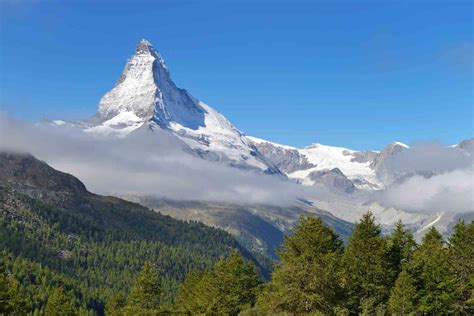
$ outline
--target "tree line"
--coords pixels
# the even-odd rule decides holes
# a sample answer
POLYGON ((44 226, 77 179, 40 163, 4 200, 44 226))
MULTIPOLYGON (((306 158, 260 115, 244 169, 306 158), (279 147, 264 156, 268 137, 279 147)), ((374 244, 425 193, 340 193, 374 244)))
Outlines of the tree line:
MULTIPOLYGON (((71 196, 61 197, 60 203, 46 203, 44 199, 36 199, 0 186, 0 314, 18 314, 51 315, 52 307, 67 301, 75 314, 94 315, 104 315, 107 303, 116 296, 127 296, 146 260, 159 267, 160 305, 171 305, 181 283, 190 271, 210 269, 219 258, 228 256, 236 248, 245 259, 257 261, 250 253, 240 246, 236 240, 225 231, 209 227, 197 222, 182 222, 121 200, 99 196, 85 197, 71 196), (53 299, 64 297, 69 299, 53 299)), ((259 272, 264 269, 256 262, 259 272)))
MULTIPOLYGON (((163 289, 160 266, 152 262, 146 262, 128 293, 117 292, 106 302, 105 313, 112 315, 320 315, 474 315, 474 223, 457 222, 451 237, 446 242, 434 226, 428 230, 420 244, 416 243, 410 230, 399 221, 390 235, 383 235, 372 214, 367 212, 355 225, 353 233, 345 246, 337 234, 325 225, 320 218, 310 216, 302 218, 292 235, 286 238, 279 251, 280 261, 276 264, 270 281, 263 283, 252 262, 244 260, 236 251, 216 262, 212 268, 191 270, 180 285, 172 303, 163 301, 163 289)), ((45 315, 54 315, 54 311, 62 311, 64 316, 83 313, 74 304, 74 297, 62 287, 54 288, 45 308, 45 315)), ((21 299, 15 295, 19 283, 10 275, 3 274, 0 299, 10 311, 21 305, 21 299)), ((0 313, 9 313, 4 309, 0 313)))

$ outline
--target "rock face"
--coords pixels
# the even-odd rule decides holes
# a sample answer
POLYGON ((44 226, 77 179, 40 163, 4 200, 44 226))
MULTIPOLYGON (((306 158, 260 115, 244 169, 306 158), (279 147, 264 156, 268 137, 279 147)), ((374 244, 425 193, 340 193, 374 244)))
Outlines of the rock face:
POLYGON ((279 169, 252 146, 240 131, 236 128, 222 115, 206 104, 193 97, 185 90, 177 87, 170 77, 170 73, 162 57, 149 41, 140 40, 133 55, 128 61, 120 77, 113 88, 101 98, 96 116, 77 125, 86 126, 85 131, 92 134, 107 135, 113 135, 119 137, 125 137, 141 128, 162 129, 170 132, 190 147, 188 151, 204 159, 220 162, 238 168, 259 170, 266 173, 282 175, 279 169))
MULTIPOLYGON (((277 144, 253 137, 247 137, 250 141, 270 162, 274 164, 291 179, 299 183, 306 185, 310 185, 326 183, 333 189, 336 183, 329 182, 329 177, 337 177, 342 181, 343 177, 352 184, 346 182, 347 186, 343 189, 352 193, 353 189, 370 190, 374 190, 383 188, 374 168, 371 167, 371 163, 379 156, 379 153, 372 151, 356 151, 344 148, 313 144, 304 148, 297 148, 289 146, 277 144)), ((342 184, 340 182, 336 187, 342 184)))
POLYGON ((141 119, 154 121, 163 127, 168 127, 174 122, 195 130, 200 126, 204 126, 204 116, 205 110, 183 89, 179 89, 170 78, 170 74, 164 60, 148 41, 142 39, 137 45, 135 54, 130 58, 114 88, 103 96, 99 105, 98 114, 102 120, 108 120, 123 112, 132 112, 141 119))
POLYGON ((355 185, 342 173, 340 169, 334 168, 335 169, 327 170, 329 169, 324 170, 314 171, 309 174, 309 178, 316 184, 322 184, 330 188, 348 193, 352 193, 355 189, 355 185))
POLYGON ((457 147, 458 147, 466 152, 470 154, 473 154, 474 152, 474 138, 469 138, 471 139, 467 139, 458 144, 457 147))
MULTIPOLYGON (((386 146, 381 152, 367 150, 359 151, 340 147, 328 146, 316 143, 303 148, 298 148, 274 143, 245 135, 235 127, 221 114, 174 83, 163 58, 150 42, 141 39, 113 88, 101 98, 96 115, 89 119, 73 123, 93 136, 138 137, 143 133, 167 134, 185 155, 192 155, 210 161, 237 168, 275 175, 309 187, 303 189, 304 193, 317 191, 313 186, 323 185, 331 189, 327 196, 310 199, 307 195, 294 202, 305 200, 310 206, 306 212, 328 211, 345 220, 354 221, 370 206, 382 224, 393 225, 392 221, 397 217, 411 223, 421 223, 427 216, 408 214, 402 210, 386 209, 370 198, 394 183, 399 183, 414 175, 407 173, 395 174, 390 169, 390 160, 410 147, 398 142, 386 146)), ((188 212, 189 216, 231 230, 246 234, 258 244, 263 237, 250 232, 258 230, 243 219, 239 224, 231 222, 236 216, 223 215, 219 206, 211 212, 204 207, 195 207, 196 212, 188 212)), ((272 214, 264 221, 276 227, 282 222, 281 217, 267 207, 251 210, 232 207, 231 214, 245 214, 245 219, 272 214)), ((474 141, 470 139, 455 146, 469 154, 472 150, 474 141)), ((281 234, 268 226, 261 224, 264 228, 274 236, 281 234)), ((52 121, 58 128, 68 124, 63 121, 52 121)), ((290 215, 286 214, 284 221, 288 227, 290 215)), ((178 218, 181 210, 172 214, 178 218)))
POLYGON ((38 160, 29 154, 10 153, 1 151, 0 154, 0 186, 8 187, 12 187, 18 190, 52 192, 70 194, 79 194, 83 195, 89 193, 83 183, 76 178, 69 174, 55 170, 42 161, 38 160))
POLYGON ((312 168, 317 166, 308 161, 307 157, 299 153, 298 149, 281 147, 268 142, 264 142, 260 143, 254 142, 254 144, 258 149, 259 152, 263 154, 266 158, 275 164, 279 169, 287 174, 300 170, 304 170, 312 168))

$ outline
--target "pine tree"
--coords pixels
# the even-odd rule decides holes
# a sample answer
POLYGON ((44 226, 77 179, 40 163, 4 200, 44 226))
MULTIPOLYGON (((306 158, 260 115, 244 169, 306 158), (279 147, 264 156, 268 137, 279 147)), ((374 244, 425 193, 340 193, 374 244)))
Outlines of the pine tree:
POLYGON ((48 300, 45 311, 45 315, 76 315, 77 310, 74 304, 73 299, 71 295, 65 291, 64 287, 61 286, 55 289, 49 297, 48 300))
POLYGON ((221 259, 216 263, 213 274, 214 280, 214 286, 217 290, 217 295, 207 311, 218 315, 236 315, 241 311, 252 306, 255 302, 255 289, 260 283, 260 279, 256 271, 252 262, 245 264, 242 258, 237 251, 233 251, 227 259, 221 259))
POLYGON ((126 306, 126 299, 124 295, 120 292, 119 292, 117 293, 116 293, 108 300, 106 305, 105 308, 106 315, 119 315, 122 313, 122 309, 126 306))
POLYGON ((407 264, 411 260, 414 251, 416 247, 416 243, 410 230, 405 228, 401 221, 398 221, 395 226, 393 231, 389 238, 388 259, 390 263, 390 268, 392 275, 392 284, 394 283, 400 273, 403 269, 403 266, 407 264))
POLYGON ((462 220, 455 225, 453 235, 450 237, 448 250, 450 265, 450 269, 455 281, 456 295, 455 311, 462 315, 474 315, 474 221, 467 225, 462 220))
POLYGON ((431 315, 443 315, 452 313, 454 309, 455 297, 455 286, 450 271, 449 259, 447 250, 444 246, 443 236, 432 226, 423 238, 421 244, 413 255, 413 259, 408 268, 409 274, 413 277, 413 281, 417 291, 415 298, 417 300, 418 312, 431 315))
POLYGON ((223 258, 216 263, 212 272, 194 272, 189 275, 183 283, 179 291, 176 301, 176 310, 182 313, 187 313, 191 314, 200 313, 214 315, 238 315, 240 311, 251 307, 255 302, 255 290, 260 283, 260 279, 254 267, 252 262, 245 263, 237 251, 233 251, 227 259, 223 258))
POLYGON ((5 272, 0 274, 0 315, 20 314, 24 313, 24 301, 21 294, 20 289, 20 285, 18 281, 10 275, 7 275, 5 272))
POLYGON ((411 277, 406 271, 402 271, 399 275, 392 290, 388 303, 389 310, 391 315, 396 316, 401 316, 414 314, 416 310, 414 299, 416 295, 416 289, 414 285, 411 277))
POLYGON ((381 235, 380 225, 375 224, 374 216, 369 212, 364 214, 360 221, 356 223, 353 233, 349 240, 343 256, 344 274, 345 287, 348 295, 346 302, 348 308, 351 314, 356 314, 365 310, 370 309, 374 310, 387 299, 389 293, 390 283, 389 265, 387 255, 387 245, 386 241, 381 235))
POLYGON ((151 263, 147 261, 144 265, 143 269, 139 274, 132 288, 127 300, 127 307, 130 309, 149 309, 151 310, 160 308, 161 294, 161 287, 159 275, 154 267, 151 263))
POLYGON ((175 301, 175 308, 178 313, 186 313, 205 314, 209 306, 217 295, 217 289, 214 285, 213 278, 214 277, 212 273, 207 271, 194 270, 189 272, 179 289, 175 301))
POLYGON ((273 274, 272 279, 258 299, 258 303, 255 310, 262 314, 271 314, 283 312, 300 314, 313 313, 332 314, 335 307, 339 304, 342 294, 340 274, 341 270, 340 260, 342 255, 342 242, 334 231, 323 224, 322 220, 318 217, 308 216, 301 219, 292 236, 286 238, 279 253, 281 260, 273 274))

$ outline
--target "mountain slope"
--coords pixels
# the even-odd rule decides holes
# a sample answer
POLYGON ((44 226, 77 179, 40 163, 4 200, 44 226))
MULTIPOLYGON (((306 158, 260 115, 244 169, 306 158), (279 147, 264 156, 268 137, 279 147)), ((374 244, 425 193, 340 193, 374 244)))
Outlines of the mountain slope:
POLYGON ((328 146, 320 144, 315 144, 302 148, 298 148, 274 143, 258 138, 248 136, 247 138, 268 160, 280 168, 291 179, 305 185, 311 185, 315 184, 314 175, 316 171, 323 171, 327 172, 336 168, 354 184, 357 188, 370 190, 383 188, 383 184, 378 177, 375 169, 371 164, 381 155, 377 152, 373 151, 356 151, 345 148, 328 146))
MULTIPOLYGON (((25 294, 34 304, 31 309, 42 307, 47 289, 62 284, 78 293, 77 298, 82 305, 100 312, 103 311, 105 301, 114 293, 127 291, 146 259, 157 264, 161 270, 165 296, 164 301, 170 301, 177 285, 190 269, 210 267, 215 260, 236 248, 247 258, 254 261, 265 275, 267 271, 227 233, 195 222, 185 223, 157 213, 137 204, 113 197, 105 197, 88 192, 82 183, 71 175, 57 171, 29 155, 0 152, 0 250, 3 256, 0 260, 12 268, 19 262, 34 266, 31 277, 24 279, 25 284, 35 283, 36 293, 30 287, 25 294), (36 272, 39 266, 48 268, 55 276, 44 283, 36 272)), ((18 279, 23 279, 24 275, 19 275, 18 279)))
POLYGON ((335 230, 344 240, 351 234, 353 225, 313 206, 300 202, 293 206, 283 207, 268 205, 241 205, 228 203, 189 201, 174 201, 158 200, 151 198, 134 198, 138 201, 163 214, 187 221, 199 221, 211 226, 220 228, 230 233, 245 247, 270 258, 277 259, 277 251, 285 236, 290 234, 302 215, 311 215, 321 217, 324 223, 335 230))
POLYGON ((281 173, 273 164, 268 162, 248 141, 241 132, 237 129, 222 115, 206 104, 194 98, 185 90, 177 87, 172 80, 168 68, 162 58, 149 41, 141 40, 137 45, 135 53, 128 61, 119 79, 113 88, 101 98, 97 114, 89 120, 77 123, 85 128, 85 131, 92 134, 109 135, 124 137, 142 127, 166 130, 170 132, 189 146, 192 152, 196 155, 209 160, 222 162, 232 166, 247 169, 261 170, 270 173, 281 173))
MULTIPOLYGON (((436 219, 436 215, 428 210, 409 211, 395 208, 393 203, 387 208, 379 198, 383 192, 416 176, 427 178, 437 174, 431 170, 408 172, 393 170, 392 163, 403 153, 410 151, 407 145, 397 142, 388 145, 380 152, 367 150, 359 151, 315 143, 302 149, 278 144, 245 135, 231 124, 224 116, 176 85, 171 78, 169 70, 160 54, 147 40, 141 40, 114 87, 101 98, 96 115, 88 120, 72 123, 95 138, 107 135, 123 138, 139 143, 142 133, 166 135, 172 147, 178 147, 180 152, 169 159, 174 161, 188 155, 237 168, 254 171, 258 176, 263 172, 278 175, 277 179, 288 180, 304 185, 290 204, 298 210, 303 199, 312 205, 305 204, 305 211, 318 213, 322 210, 329 212, 345 221, 355 221, 369 208, 375 212, 378 220, 389 228, 399 218, 412 226, 415 230, 436 219), (318 188, 324 195, 318 194, 318 188)), ((252 231, 252 247, 257 248, 258 234, 248 220, 243 220, 241 225, 233 224, 230 219, 222 222, 223 215, 221 211, 200 212, 192 218, 200 219, 207 218, 207 222, 231 231, 247 234, 252 231)), ((264 217, 268 214, 273 214, 265 220, 273 226, 278 226, 278 220, 273 218, 275 208, 257 206, 251 211, 232 206, 231 214, 242 214, 242 218, 253 216, 264 217)), ((176 172, 179 194, 172 197, 181 200, 186 199, 186 194, 181 194, 180 185, 184 183, 196 186, 202 185, 200 180, 208 175, 206 170, 194 177, 200 179, 195 183, 190 181, 187 172, 176 172)), ((153 143, 148 141, 144 147, 134 149, 139 156, 148 152, 153 143)), ((452 148, 464 150, 467 156, 472 142, 467 141, 452 148)), ((53 121, 52 124, 61 127, 68 124, 62 121, 53 121)), ((126 195, 131 192, 117 192, 112 185, 109 192, 126 195)), ((230 176, 223 181, 231 184, 234 177, 230 176)), ((143 198, 144 192, 135 192, 139 198, 143 198)), ((173 216, 182 218, 181 213, 172 212, 173 216)), ((286 216, 285 223, 291 222, 292 216, 286 216)), ((154 194, 152 186, 145 194, 154 194)), ((442 218, 451 218, 442 213, 442 218)), ((272 239, 265 242, 272 245, 272 239)), ((226 191, 232 193, 232 188, 226 191)))

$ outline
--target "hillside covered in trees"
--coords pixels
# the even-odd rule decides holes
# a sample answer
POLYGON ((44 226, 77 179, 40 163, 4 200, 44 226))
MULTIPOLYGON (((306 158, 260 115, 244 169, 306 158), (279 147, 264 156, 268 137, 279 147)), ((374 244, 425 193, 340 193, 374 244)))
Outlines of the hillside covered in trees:
POLYGON ((194 222, 185 223, 157 213, 142 206, 113 197, 106 197, 90 193, 80 181, 72 176, 58 171, 29 155, 0 153, 0 255, 1 281, 0 314, 36 312, 45 312, 48 305, 57 297, 64 295, 71 298, 71 304, 76 312, 103 314, 107 302, 113 297, 128 293, 138 273, 147 260, 158 267, 157 276, 161 288, 159 300, 161 304, 171 304, 179 284, 191 270, 209 268, 221 257, 226 256, 235 250, 248 260, 255 262, 260 273, 265 275, 269 272, 260 265, 253 255, 240 246, 228 233, 194 222), (5 298, 5 295, 19 298, 18 302, 5 298))
POLYGON ((244 250, 226 233, 195 223, 183 223, 150 211, 138 205, 114 198, 90 194, 74 177, 59 173, 30 156, 14 156, 3 154, 0 164, 1 203, 0 242, 2 253, 0 264, 0 314, 71 315, 364 315, 474 315, 474 224, 461 221, 454 227, 452 236, 446 241, 433 226, 429 229, 420 244, 416 243, 411 232, 400 221, 389 235, 383 235, 372 214, 368 212, 356 224, 347 244, 318 217, 304 216, 290 237, 286 237, 279 251, 279 257, 269 281, 261 277, 266 270, 251 254, 244 250), (46 172, 53 172, 47 178, 37 177, 46 172), (33 172, 23 164, 39 169, 33 172))

